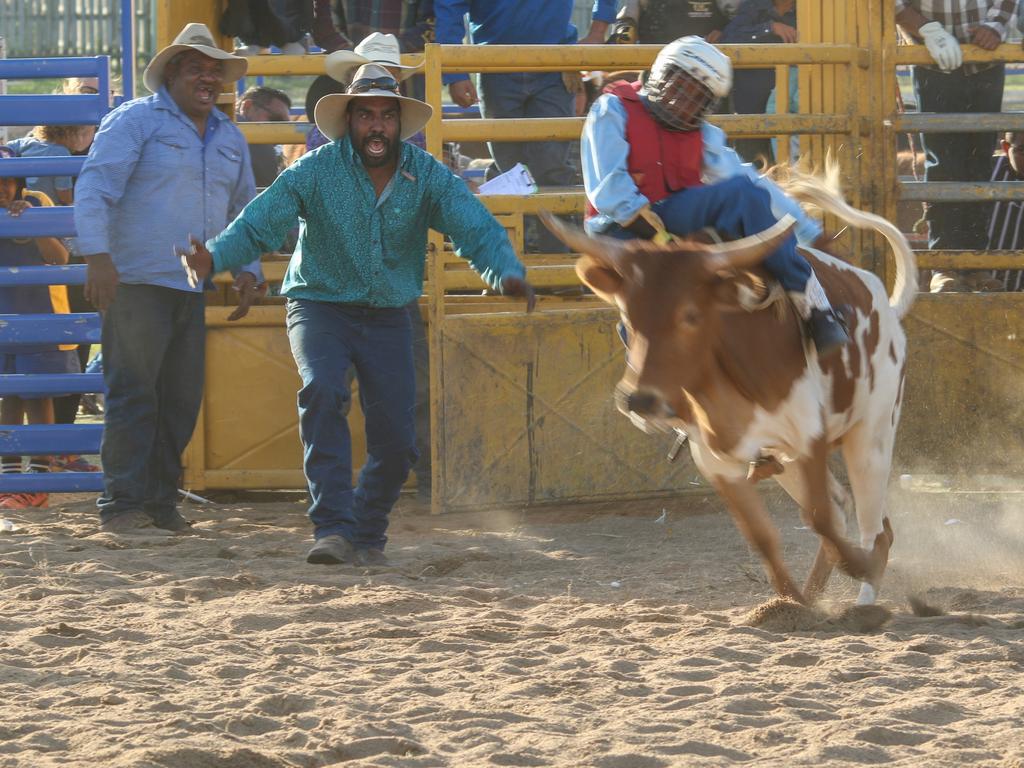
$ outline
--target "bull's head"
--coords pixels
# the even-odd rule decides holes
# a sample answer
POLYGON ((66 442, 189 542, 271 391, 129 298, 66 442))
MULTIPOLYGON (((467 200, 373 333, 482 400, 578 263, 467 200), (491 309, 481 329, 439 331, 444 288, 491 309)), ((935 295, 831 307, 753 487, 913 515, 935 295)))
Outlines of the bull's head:
POLYGON ((663 246, 644 240, 618 240, 605 237, 592 237, 565 225, 550 214, 541 213, 545 224, 572 249, 583 254, 575 264, 580 279, 605 301, 619 309, 628 334, 627 370, 615 393, 619 410, 656 422, 674 418, 687 412, 684 391, 697 392, 710 369, 720 329, 722 312, 738 310, 735 278, 740 272, 757 266, 783 243, 795 223, 790 215, 760 234, 718 245, 682 239, 663 246))

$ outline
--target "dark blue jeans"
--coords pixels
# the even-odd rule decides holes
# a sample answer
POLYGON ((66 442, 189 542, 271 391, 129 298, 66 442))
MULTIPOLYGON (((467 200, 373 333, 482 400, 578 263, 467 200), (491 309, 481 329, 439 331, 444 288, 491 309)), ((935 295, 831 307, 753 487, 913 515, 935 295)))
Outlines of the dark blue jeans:
MULTIPOLYGON (((480 94, 482 114, 487 118, 537 118, 572 117, 575 113, 575 98, 566 88, 560 72, 543 73, 504 73, 484 74, 480 75, 480 94)), ((488 147, 499 171, 506 172, 519 163, 526 165, 538 185, 563 187, 577 184, 577 172, 570 162, 571 142, 544 141, 540 142, 489 142, 488 147)), ((525 220, 527 249, 531 251, 550 252, 564 252, 568 249, 534 217, 529 215, 525 220)))
POLYGON ((340 534, 357 548, 384 548, 388 516, 417 457, 415 442, 415 379, 409 314, 405 308, 385 309, 294 299, 287 304, 287 329, 291 347, 303 385, 298 394, 300 434, 304 450, 304 469, 311 499, 309 514, 316 538, 340 534), (355 368, 366 428, 367 458, 355 490, 352 486, 351 437, 345 416, 351 396, 347 375, 350 366, 355 368))
POLYGON ((105 490, 98 503, 102 520, 126 512, 146 511, 157 523, 175 514, 182 453, 192 435, 200 407, 204 382, 205 326, 203 295, 155 285, 119 285, 115 300, 103 317, 102 348, 106 400, 105 427, 101 449, 105 490))
MULTIPOLYGON (((709 185, 681 190, 654 204, 651 209, 659 215, 670 233, 682 236, 691 234, 705 227, 713 227, 726 237, 735 238, 753 235, 765 230, 778 222, 772 211, 769 194, 746 176, 737 176, 709 185)), ((796 252, 796 237, 790 235, 779 249, 765 259, 764 266, 787 291, 804 292, 811 274, 811 268, 807 261, 796 252)), ((601 234, 622 239, 629 239, 635 236, 615 223, 601 234)))
MULTIPOLYGON (((999 64, 974 74, 965 74, 963 67, 948 73, 916 66, 913 70, 914 89, 920 111, 943 113, 1001 113, 1006 66, 999 64)), ((947 181, 988 181, 991 176, 997 136, 991 132, 928 134, 923 139, 926 161, 925 180, 930 182, 947 181)), ((933 249, 984 249, 987 243, 987 227, 990 219, 991 203, 934 203, 929 203, 926 215, 929 231, 929 247, 933 249)))
MULTIPOLYGON (((574 97, 565 87, 561 73, 528 73, 484 74, 480 76, 480 96, 483 116, 487 118, 535 118, 570 117, 574 115, 574 97)), ((574 183, 575 173, 569 161, 570 142, 542 142, 493 142, 488 145, 492 155, 501 172, 506 172, 519 162, 527 165, 538 186, 567 186, 574 183)))

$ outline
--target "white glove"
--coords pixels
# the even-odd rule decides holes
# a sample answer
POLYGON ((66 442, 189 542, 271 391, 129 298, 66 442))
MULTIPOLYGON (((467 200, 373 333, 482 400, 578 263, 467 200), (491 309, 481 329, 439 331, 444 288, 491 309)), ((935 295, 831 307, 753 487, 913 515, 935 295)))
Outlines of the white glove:
POLYGON ((947 72, 957 69, 962 63, 962 52, 959 44, 953 35, 946 31, 942 25, 936 20, 920 26, 919 31, 929 52, 941 71, 947 72))

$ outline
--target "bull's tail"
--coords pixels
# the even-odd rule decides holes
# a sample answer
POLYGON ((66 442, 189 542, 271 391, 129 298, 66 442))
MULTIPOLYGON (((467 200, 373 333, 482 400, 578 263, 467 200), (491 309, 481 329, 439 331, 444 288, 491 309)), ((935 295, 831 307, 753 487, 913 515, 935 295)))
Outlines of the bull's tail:
POLYGON ((787 193, 802 203, 815 206, 826 212, 834 215, 856 228, 873 230, 886 238, 894 253, 896 269, 893 291, 889 303, 900 319, 907 313, 915 298, 918 290, 918 273, 916 259, 906 239, 896 226, 881 216, 853 208, 844 200, 839 187, 839 169, 836 163, 827 161, 825 177, 786 168, 774 177, 787 193))

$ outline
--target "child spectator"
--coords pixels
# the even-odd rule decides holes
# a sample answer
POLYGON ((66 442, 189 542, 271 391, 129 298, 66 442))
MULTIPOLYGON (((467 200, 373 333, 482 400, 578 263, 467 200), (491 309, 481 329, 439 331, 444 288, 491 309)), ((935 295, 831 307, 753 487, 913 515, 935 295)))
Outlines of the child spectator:
MULTIPOLYGON (((23 138, 10 141, 7 146, 19 157, 38 157, 69 156, 83 153, 91 145, 96 126, 37 126, 30 134, 23 138)), ((73 201, 73 179, 69 176, 43 176, 41 177, 30 177, 25 180, 26 187, 34 191, 43 192, 54 204, 71 205, 73 201)))
MULTIPOLYGON (((43 345, 0 345, 4 374, 34 374, 77 373, 79 369, 74 345, 63 348, 55 344, 43 345)), ((45 264, 62 265, 68 262, 68 251, 59 239, 52 237, 0 239, 0 267, 38 266, 45 264)), ((63 286, 0 287, 0 314, 49 314, 68 311, 66 291, 63 286)), ((26 416, 29 424, 53 424, 54 420, 52 399, 7 396, 0 405, 0 421, 4 424, 22 424, 26 416)), ((45 194, 27 191, 21 179, 3 177, 0 164, 0 207, 10 216, 19 217, 29 206, 53 204, 45 194)), ((47 506, 48 493, 10 493, 0 495, 0 508, 11 509, 47 506)), ((22 456, 2 456, 2 472, 21 472, 22 456)), ((49 456, 32 456, 29 462, 29 472, 49 472, 49 456)), ((0 146, 0 160, 14 157, 15 153, 8 146, 0 146)))

